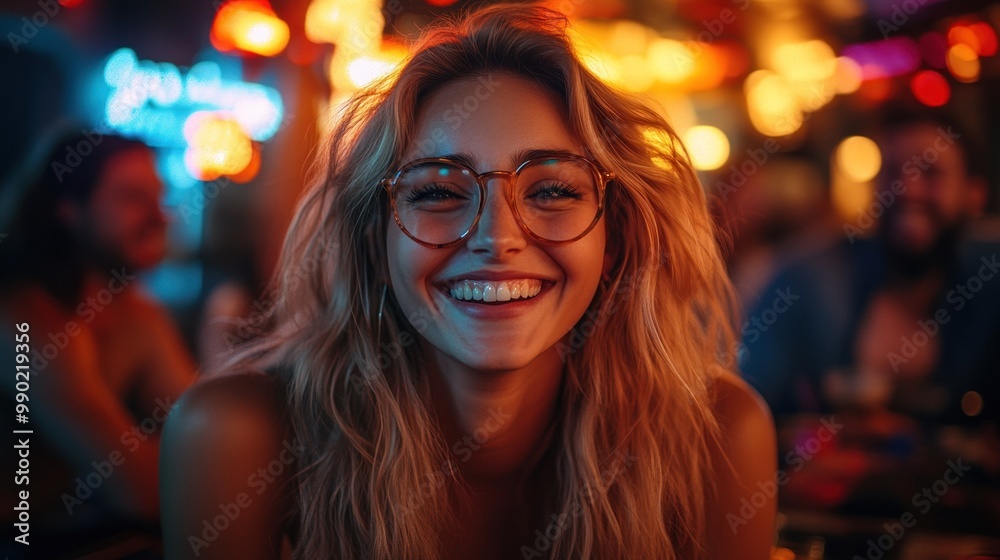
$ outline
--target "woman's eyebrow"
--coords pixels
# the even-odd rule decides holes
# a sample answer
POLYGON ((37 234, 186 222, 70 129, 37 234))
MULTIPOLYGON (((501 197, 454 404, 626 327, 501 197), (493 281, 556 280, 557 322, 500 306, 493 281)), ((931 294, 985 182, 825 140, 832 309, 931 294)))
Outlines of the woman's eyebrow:
MULTIPOLYGON (((536 159, 550 157, 567 157, 572 156, 579 157, 583 155, 570 150, 550 148, 531 148, 517 151, 511 158, 511 165, 515 166, 530 159, 536 159)), ((453 160, 475 169, 475 159, 471 154, 464 152, 432 156, 428 156, 453 160)))

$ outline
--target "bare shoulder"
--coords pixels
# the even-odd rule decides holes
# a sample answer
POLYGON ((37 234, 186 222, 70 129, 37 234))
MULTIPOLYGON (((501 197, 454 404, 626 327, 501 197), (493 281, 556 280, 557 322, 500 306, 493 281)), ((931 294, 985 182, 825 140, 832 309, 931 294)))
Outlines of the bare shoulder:
POLYGON ((729 558, 768 559, 773 540, 778 487, 775 481, 777 465, 777 453, 775 429, 769 409, 761 397, 747 384, 737 376, 727 373, 717 378, 713 387, 714 406, 720 427, 720 437, 717 445, 713 447, 714 488, 706 508, 709 558, 729 558))
POLYGON ((201 379, 184 393, 171 415, 171 420, 176 415, 184 421, 198 421, 205 420, 204 416, 210 416, 212 421, 226 421, 230 415, 238 415, 240 422, 255 419, 243 417, 248 415, 269 422, 281 420, 284 415, 284 392, 281 382, 275 378, 259 372, 243 372, 214 376, 201 379))
POLYGON ((259 373, 241 373, 203 380, 187 391, 173 408, 164 430, 160 466, 164 545, 167 558, 230 558, 279 559, 286 516, 293 505, 292 485, 297 456, 284 410, 284 393, 278 380, 259 373))
POLYGON ((723 432, 732 434, 734 431, 739 434, 764 438, 768 436, 774 438, 774 426, 769 407, 760 395, 741 378, 731 373, 727 372, 715 379, 713 389, 714 407, 723 432))
POLYGON ((256 457, 264 457, 275 451, 280 451, 292 433, 285 411, 283 387, 277 380, 261 373, 238 373, 203 379, 186 391, 173 408, 164 429, 165 452, 175 451, 188 457, 205 451, 215 462, 242 463, 256 457))

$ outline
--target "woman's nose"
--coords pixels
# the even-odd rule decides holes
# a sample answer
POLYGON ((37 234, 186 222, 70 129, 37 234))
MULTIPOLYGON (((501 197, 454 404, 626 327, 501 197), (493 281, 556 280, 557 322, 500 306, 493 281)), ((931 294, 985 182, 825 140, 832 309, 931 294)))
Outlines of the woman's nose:
POLYGON ((494 256, 500 256, 506 253, 520 251, 527 246, 528 238, 518 222, 508 201, 508 179, 499 177, 487 178, 486 199, 483 210, 475 231, 471 234, 467 243, 469 248, 475 252, 488 253, 494 256))

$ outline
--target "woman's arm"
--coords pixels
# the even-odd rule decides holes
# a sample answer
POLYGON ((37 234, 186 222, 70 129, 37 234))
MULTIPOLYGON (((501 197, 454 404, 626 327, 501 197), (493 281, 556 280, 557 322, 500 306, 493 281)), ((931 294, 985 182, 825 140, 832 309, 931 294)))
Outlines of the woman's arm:
POLYGON ((261 374, 239 374, 210 379, 195 385, 181 399, 169 417, 163 435, 160 466, 161 510, 165 556, 169 560, 192 559, 204 560, 221 559, 271 560, 280 558, 285 514, 293 504, 291 488, 297 455, 282 410, 281 395, 274 380, 261 374))
POLYGON ((706 509, 708 538, 706 544, 708 558, 721 559, 739 558, 749 560, 767 560, 770 556, 770 550, 774 540, 778 485, 775 481, 777 465, 776 435, 773 422, 767 406, 757 393, 738 377, 728 374, 715 381, 715 405, 721 429, 719 445, 713 448, 713 457, 715 492, 710 491, 706 509))

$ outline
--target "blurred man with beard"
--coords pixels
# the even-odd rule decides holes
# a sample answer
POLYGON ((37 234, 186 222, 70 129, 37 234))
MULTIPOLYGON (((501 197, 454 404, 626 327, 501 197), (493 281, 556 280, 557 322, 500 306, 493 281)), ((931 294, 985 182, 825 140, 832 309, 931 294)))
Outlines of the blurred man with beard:
POLYGON ((979 220, 986 206, 988 189, 980 160, 969 137, 944 117, 927 112, 918 114, 897 113, 886 120, 881 141, 884 158, 877 195, 857 224, 844 225, 845 237, 827 247, 793 259, 754 303, 750 301, 738 360, 745 375, 778 414, 853 409, 882 409, 933 422, 959 422, 997 416, 996 373, 1000 357, 1000 244, 987 223, 979 220))
MULTIPOLYGON (((139 527, 156 532, 158 517, 157 471, 160 429, 172 404, 195 379, 195 365, 166 311, 142 290, 136 274, 159 263, 167 253, 166 221, 160 205, 163 189, 152 150, 140 142, 86 131, 58 140, 24 192, 10 224, 2 224, 7 235, 0 246, 0 332, 0 359, 12 370, 16 353, 30 357, 30 378, 18 377, 24 383, 28 423, 17 428, 34 430, 23 442, 31 463, 17 489, 30 489, 31 549, 15 544, 7 553, 29 550, 37 557, 55 557, 126 529, 139 527)), ((10 411, 14 411, 13 374, 2 393, 10 411)), ((5 196, 14 194, 15 185, 5 185, 5 196)), ((4 493, 4 504, 21 500, 4 493)))

